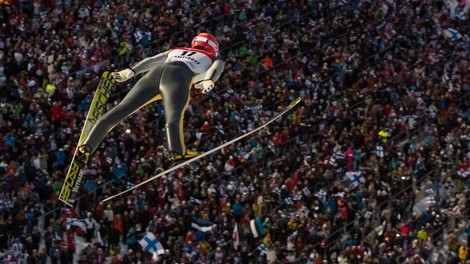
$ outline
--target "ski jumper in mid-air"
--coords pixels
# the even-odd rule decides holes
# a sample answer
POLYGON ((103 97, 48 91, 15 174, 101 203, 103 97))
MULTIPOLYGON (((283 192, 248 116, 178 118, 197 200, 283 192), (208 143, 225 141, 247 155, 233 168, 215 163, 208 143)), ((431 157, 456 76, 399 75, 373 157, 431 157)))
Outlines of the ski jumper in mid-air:
POLYGON ((184 114, 190 100, 190 90, 192 86, 206 93, 210 91, 221 75, 225 65, 219 58, 219 45, 215 37, 208 33, 200 33, 192 40, 191 48, 177 48, 146 58, 127 69, 111 73, 117 82, 125 82, 137 74, 145 73, 136 83, 121 102, 100 118, 92 129, 82 145, 78 146, 77 160, 82 163, 87 164, 90 154, 94 152, 110 130, 127 117, 146 105, 162 98, 165 113, 166 129, 170 158, 172 162, 177 162, 191 158, 199 153, 187 149, 184 142, 183 125, 184 114))

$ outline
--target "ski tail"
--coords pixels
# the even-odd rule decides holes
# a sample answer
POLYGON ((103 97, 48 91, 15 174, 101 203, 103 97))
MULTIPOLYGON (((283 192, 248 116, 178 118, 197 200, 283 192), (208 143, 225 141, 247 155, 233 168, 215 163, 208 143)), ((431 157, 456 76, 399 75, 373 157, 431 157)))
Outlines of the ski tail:
POLYGON ((86 117, 80 136, 77 147, 73 156, 71 164, 68 170, 58 199, 70 206, 72 206, 76 199, 80 188, 85 168, 85 164, 80 163, 76 159, 77 148, 81 145, 88 135, 91 129, 105 112, 106 104, 111 94, 112 90, 115 85, 115 81, 108 70, 103 74, 99 83, 86 117))
POLYGON ((186 165, 203 158, 232 144, 262 129, 278 119, 291 110, 299 103, 302 101, 300 97, 293 101, 281 112, 266 122, 255 129, 246 133, 219 146, 208 151, 176 165, 162 172, 157 174, 142 182, 133 186, 130 188, 112 196, 106 198, 101 202, 106 202, 131 191, 148 183, 154 180, 172 172, 186 165))

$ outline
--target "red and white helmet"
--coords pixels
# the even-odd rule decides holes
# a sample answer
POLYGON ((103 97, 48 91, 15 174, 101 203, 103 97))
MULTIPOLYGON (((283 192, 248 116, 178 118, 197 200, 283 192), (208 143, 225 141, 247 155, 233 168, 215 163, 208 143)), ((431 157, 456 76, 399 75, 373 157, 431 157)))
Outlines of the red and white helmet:
POLYGON ((219 52, 219 45, 216 39, 212 34, 208 33, 199 33, 193 40, 191 44, 192 49, 193 48, 199 48, 205 50, 213 58, 217 57, 219 52))

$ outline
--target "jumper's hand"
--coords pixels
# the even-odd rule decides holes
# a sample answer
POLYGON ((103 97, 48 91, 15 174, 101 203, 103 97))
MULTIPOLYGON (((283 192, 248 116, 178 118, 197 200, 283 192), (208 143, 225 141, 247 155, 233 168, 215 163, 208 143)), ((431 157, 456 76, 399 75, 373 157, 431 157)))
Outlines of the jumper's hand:
POLYGON ((135 74, 135 72, 131 69, 127 69, 120 71, 116 72, 112 72, 111 75, 115 78, 117 82, 124 82, 128 80, 134 76, 135 74))
POLYGON ((204 80, 199 82, 195 84, 194 83, 194 87, 202 91, 202 93, 207 93, 212 90, 214 86, 214 82, 211 80, 204 80))

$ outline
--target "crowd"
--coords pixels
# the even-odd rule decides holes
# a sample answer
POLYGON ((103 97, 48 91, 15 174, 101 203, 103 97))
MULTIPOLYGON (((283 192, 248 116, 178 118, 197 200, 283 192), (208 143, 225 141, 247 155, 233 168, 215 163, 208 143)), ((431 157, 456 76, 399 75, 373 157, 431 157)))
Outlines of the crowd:
MULTIPOLYGON (((462 239, 461 228, 470 234, 468 219, 470 139, 470 41, 470 1, 423 1, 419 0, 373 1, 366 0, 250 1, 237 0, 223 1, 176 0, 170 1, 72 0, 14 1, 2 1, 0 40, 0 168, 0 249, 5 263, 151 263, 466 263, 469 239, 462 239), (120 70, 145 57, 176 46, 188 46, 195 33, 210 31, 218 38, 226 67, 213 92, 207 95, 194 94, 185 121, 186 136, 191 148, 204 152, 257 127, 300 96, 303 102, 285 118, 252 137, 150 183, 129 194, 107 203, 97 202, 145 179, 168 166, 162 104, 158 103, 147 107, 114 129, 94 154, 86 174, 83 194, 76 208, 66 208, 57 198, 95 88, 103 70, 120 70), (149 233, 154 234, 165 250, 155 258, 138 243, 149 233), (78 252, 76 237, 83 237, 88 244, 78 252), (83 220, 84 226, 70 224, 70 219, 83 220)), ((126 84, 117 87, 109 105, 115 104, 129 88, 126 84)))

